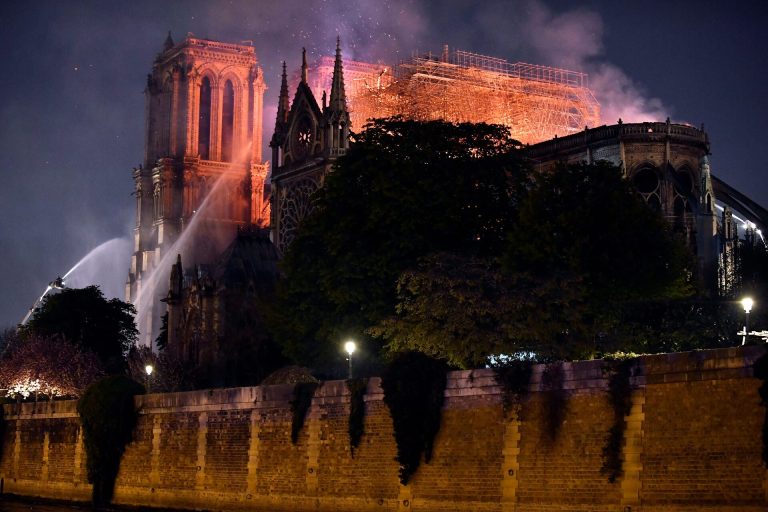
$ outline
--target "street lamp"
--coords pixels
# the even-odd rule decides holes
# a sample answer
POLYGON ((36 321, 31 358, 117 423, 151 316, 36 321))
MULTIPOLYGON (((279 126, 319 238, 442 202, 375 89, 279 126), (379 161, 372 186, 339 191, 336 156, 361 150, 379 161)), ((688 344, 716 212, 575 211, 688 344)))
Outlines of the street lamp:
POLYGON ((744 335, 742 345, 745 345, 749 330, 749 314, 754 304, 753 298, 746 297, 741 300, 741 304, 744 309, 745 313, 745 324, 744 335))
POLYGON ((148 363, 145 367, 146 377, 146 385, 147 393, 151 392, 150 391, 150 377, 154 369, 152 365, 148 363))
POLYGON ((352 355, 356 349, 356 345, 354 341, 350 340, 344 344, 345 351, 348 353, 348 359, 349 363, 348 370, 348 379, 353 379, 352 364, 352 355))

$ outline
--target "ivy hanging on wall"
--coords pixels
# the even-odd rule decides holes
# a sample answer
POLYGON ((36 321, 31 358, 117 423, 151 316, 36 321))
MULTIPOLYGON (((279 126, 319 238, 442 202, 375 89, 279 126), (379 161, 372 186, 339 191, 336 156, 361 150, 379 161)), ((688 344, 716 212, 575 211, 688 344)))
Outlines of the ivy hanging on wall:
POLYGON ((601 469, 601 473, 607 476, 610 483, 614 483, 623 473, 622 450, 622 443, 626 426, 625 417, 630 414, 632 404, 631 399, 632 389, 631 378, 635 373, 638 366, 639 358, 630 356, 611 360, 606 360, 603 365, 603 373, 608 376, 608 399, 613 411, 613 423, 609 431, 603 451, 603 463, 601 469))
POLYGON ((564 377, 563 362, 554 362, 546 365, 542 375, 542 384, 543 430, 547 438, 550 442, 554 442, 557 437, 566 415, 568 404, 566 391, 563 389, 564 377))
POLYGON ((756 360, 753 366, 753 376, 762 381, 758 391, 761 399, 761 403, 765 409, 765 413, 762 434, 762 458, 764 463, 768 468, 768 349, 765 354, 756 360))
POLYGON ((86 461, 88 481, 93 484, 92 499, 94 506, 98 508, 110 503, 114 490, 114 485, 118 474, 121 458, 127 445, 132 440, 132 435, 138 420, 138 413, 134 405, 134 396, 145 392, 141 385, 125 376, 116 375, 100 379, 87 388, 77 405, 83 429, 83 440, 87 456, 86 461))
POLYGON ((383 373, 381 385, 384 392, 384 400, 391 412, 397 449, 397 460, 400 466, 399 475, 401 484, 406 485, 418 468, 423 453, 425 463, 429 463, 432 456, 434 439, 439 430, 448 368, 445 362, 434 359, 418 352, 404 352, 395 356, 383 373))
POLYGON ((294 445, 297 444, 299 435, 304 425, 307 414, 311 405, 312 399, 316 390, 321 385, 317 382, 300 382, 295 384, 293 395, 293 399, 290 403, 292 415, 291 436, 291 440, 294 445))
POLYGON ((519 415, 518 407, 523 397, 527 395, 533 368, 533 361, 527 360, 514 360, 493 366, 495 380, 503 389, 503 406, 505 415, 510 412, 514 412, 519 415))
POLYGON ((350 409, 348 423, 348 428, 350 443, 350 451, 353 458, 355 451, 359 446, 364 430, 365 405, 364 398, 367 388, 368 382, 368 378, 359 378, 357 379, 350 379, 346 381, 346 385, 350 393, 350 409))

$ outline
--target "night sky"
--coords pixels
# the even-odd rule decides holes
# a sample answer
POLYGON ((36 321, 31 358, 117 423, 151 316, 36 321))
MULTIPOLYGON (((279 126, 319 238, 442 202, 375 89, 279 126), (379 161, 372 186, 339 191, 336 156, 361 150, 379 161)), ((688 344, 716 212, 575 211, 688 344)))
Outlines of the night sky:
POLYGON ((270 89, 265 98, 264 139, 271 137, 282 59, 293 69, 299 65, 302 45, 312 57, 332 53, 339 33, 345 58, 393 63, 417 50, 439 52, 443 44, 477 53, 588 72, 606 123, 667 119, 706 126, 711 142, 713 173, 768 207, 768 177, 764 173, 766 154, 768 22, 768 3, 753 1, 626 2, 522 1, 407 1, 403 0, 251 1, 93 1, 5 1, 0 4, 0 177, 0 329, 17 324, 51 280, 69 270, 92 249, 109 240, 118 238, 72 274, 72 285, 100 284, 107 295, 122 297, 128 268, 134 205, 131 169, 143 160, 145 79, 169 29, 178 43, 188 31, 198 37, 233 42, 252 40, 270 89))

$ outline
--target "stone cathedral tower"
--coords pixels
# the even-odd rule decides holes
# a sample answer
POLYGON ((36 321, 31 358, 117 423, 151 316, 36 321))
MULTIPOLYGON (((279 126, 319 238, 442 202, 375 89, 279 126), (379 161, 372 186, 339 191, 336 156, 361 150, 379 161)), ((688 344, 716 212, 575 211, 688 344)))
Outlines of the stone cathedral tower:
POLYGON ((262 111, 265 86, 254 48, 249 45, 231 44, 196 38, 190 34, 176 45, 169 34, 162 51, 155 59, 146 87, 146 129, 144 164, 134 170, 136 205, 134 247, 125 294, 139 309, 138 326, 145 344, 158 333, 159 299, 167 293, 167 273, 179 252, 189 263, 210 264, 235 237, 239 228, 252 225, 268 226, 269 205, 265 198, 265 180, 269 166, 262 162, 262 111), (163 276, 152 277, 156 268, 163 276))
POLYGON ((271 224, 272 240, 281 254, 296 236, 300 222, 312 209, 311 196, 322 184, 324 178, 337 158, 345 153, 349 144, 350 117, 347 108, 340 43, 337 38, 337 43, 330 97, 328 102, 324 91, 321 108, 308 85, 308 68, 305 50, 302 55, 301 79, 289 109, 287 74, 284 66, 275 129, 271 142, 273 167, 271 182, 272 186, 271 206, 272 212, 271 224))

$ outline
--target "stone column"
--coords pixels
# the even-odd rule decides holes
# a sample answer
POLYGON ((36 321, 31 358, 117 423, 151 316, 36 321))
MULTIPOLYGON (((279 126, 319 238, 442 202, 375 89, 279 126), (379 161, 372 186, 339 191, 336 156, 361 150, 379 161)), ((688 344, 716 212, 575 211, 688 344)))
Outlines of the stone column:
POLYGON ((205 464, 206 454, 207 432, 207 412, 201 412, 199 418, 197 445, 197 456, 195 488, 197 490, 203 490, 205 486, 205 464))
POLYGON ((77 437, 76 441, 74 458, 73 469, 73 483, 78 484, 81 482, 82 478, 81 474, 82 472, 83 450, 83 431, 82 426, 79 426, 77 432, 77 437))
POLYGON ((49 462, 50 440, 50 433, 47 429, 44 433, 42 456, 41 481, 44 483, 48 482, 49 476, 49 462))
POLYGON ((155 414, 153 418, 151 462, 149 479, 151 488, 158 488, 160 484, 160 449, 162 430, 162 423, 160 414, 155 414))
POLYGON ((259 460, 259 451, 260 417, 259 409, 252 409, 250 417, 250 441, 247 467, 248 471, 247 476, 247 494, 253 496, 256 494, 257 484, 257 475, 259 460))
POLYGON ((511 413, 513 417, 506 422, 503 441, 504 442, 502 450, 503 457, 501 481, 501 487, 502 495, 501 502, 503 511, 515 511, 517 503, 518 473, 520 468, 518 457, 520 453, 520 441, 521 439, 520 428, 521 423, 517 414, 511 413))

